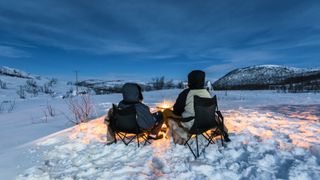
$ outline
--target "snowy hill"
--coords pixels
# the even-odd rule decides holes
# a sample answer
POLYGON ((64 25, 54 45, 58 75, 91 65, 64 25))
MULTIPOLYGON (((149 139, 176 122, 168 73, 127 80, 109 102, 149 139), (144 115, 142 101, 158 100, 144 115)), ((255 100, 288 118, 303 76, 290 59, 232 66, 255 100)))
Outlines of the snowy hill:
POLYGON ((320 69, 306 69, 289 67, 273 65, 261 65, 259 66, 255 66, 237 69, 234 70, 228 73, 214 83, 214 88, 218 90, 229 89, 274 89, 278 86, 282 85, 283 86, 290 85, 302 86, 305 88, 309 87, 309 89, 315 88, 315 89, 319 88, 320 76, 320 69))
POLYGON ((29 79, 39 78, 39 76, 35 76, 25 72, 17 69, 11 68, 4 66, 0 66, 0 75, 2 75, 14 77, 29 79))
POLYGON ((0 66, 0 103, 4 101, 11 101, 19 99, 26 99, 39 97, 44 96, 48 98, 55 97, 62 97, 72 89, 75 89, 75 85, 69 84, 65 81, 61 80, 51 77, 44 77, 36 75, 20 70, 4 66, 0 66))

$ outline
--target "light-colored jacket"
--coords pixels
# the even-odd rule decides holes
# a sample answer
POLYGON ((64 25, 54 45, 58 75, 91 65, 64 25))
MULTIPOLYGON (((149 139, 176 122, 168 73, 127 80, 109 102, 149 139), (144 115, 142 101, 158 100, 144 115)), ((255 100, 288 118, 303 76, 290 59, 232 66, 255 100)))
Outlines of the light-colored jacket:
MULTIPOLYGON (((184 111, 182 114, 183 119, 184 118, 193 117, 195 116, 194 105, 194 96, 196 96, 196 95, 200 97, 207 98, 211 98, 211 96, 209 92, 205 89, 192 89, 194 90, 190 90, 188 94, 186 99, 186 103, 184 111)), ((194 122, 194 119, 188 122, 182 122, 181 125, 188 129, 190 129, 192 126, 194 122)))

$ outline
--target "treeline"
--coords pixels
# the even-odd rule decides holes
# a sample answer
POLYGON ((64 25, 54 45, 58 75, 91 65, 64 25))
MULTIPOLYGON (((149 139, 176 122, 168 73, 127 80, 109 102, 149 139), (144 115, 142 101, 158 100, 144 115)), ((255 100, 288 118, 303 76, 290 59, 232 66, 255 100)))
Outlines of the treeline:
MULTIPOLYGON (((152 78, 150 82, 145 83, 141 83, 139 84, 141 87, 143 91, 149 91, 167 89, 182 89, 186 87, 186 83, 182 81, 177 83, 178 82, 175 82, 171 79, 167 80, 164 75, 160 77, 152 78)), ((91 89, 95 94, 99 95, 115 93, 121 93, 122 87, 125 82, 118 80, 120 81, 108 81, 115 84, 111 85, 104 85, 100 83, 89 83, 85 81, 79 82, 75 84, 76 86, 85 87, 91 89)))

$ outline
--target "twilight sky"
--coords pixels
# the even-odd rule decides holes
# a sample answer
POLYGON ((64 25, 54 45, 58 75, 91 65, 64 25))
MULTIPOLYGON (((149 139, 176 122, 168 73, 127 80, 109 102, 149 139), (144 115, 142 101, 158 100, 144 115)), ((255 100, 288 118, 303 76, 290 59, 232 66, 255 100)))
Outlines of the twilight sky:
POLYGON ((124 1, 114 0, 36 0, 32 1, 16 0, 0 0, 0 64, 20 69, 37 74, 50 76, 67 77, 73 76, 73 71, 77 69, 82 77, 138 79, 150 79, 156 76, 164 75, 171 78, 180 79, 185 79, 187 73, 193 69, 201 69, 206 71, 209 78, 215 79, 223 75, 232 69, 251 65, 272 64, 311 68, 320 66, 320 0, 314 0, 176 0, 128 0, 124 1))

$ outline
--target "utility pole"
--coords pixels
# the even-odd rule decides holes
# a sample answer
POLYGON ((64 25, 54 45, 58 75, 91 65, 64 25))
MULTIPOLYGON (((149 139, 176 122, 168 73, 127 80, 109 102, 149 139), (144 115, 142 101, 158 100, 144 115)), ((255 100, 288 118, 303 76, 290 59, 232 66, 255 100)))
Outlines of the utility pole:
POLYGON ((78 95, 78 71, 76 69, 75 73, 76 77, 76 95, 78 95))

